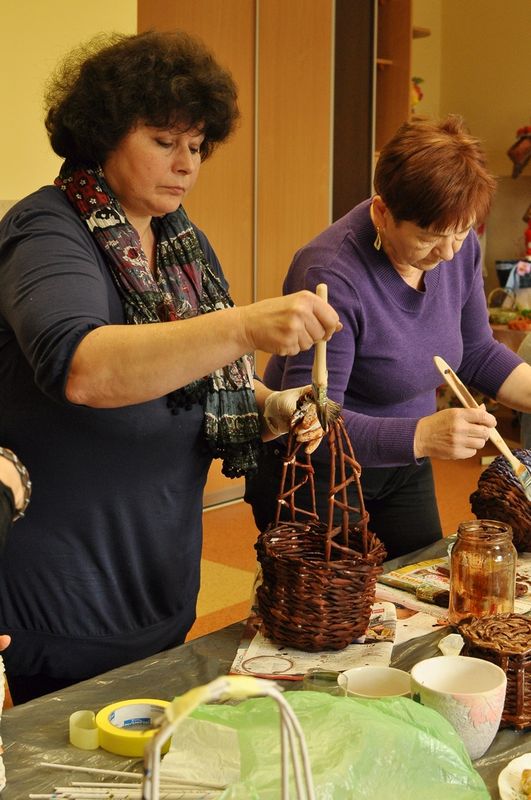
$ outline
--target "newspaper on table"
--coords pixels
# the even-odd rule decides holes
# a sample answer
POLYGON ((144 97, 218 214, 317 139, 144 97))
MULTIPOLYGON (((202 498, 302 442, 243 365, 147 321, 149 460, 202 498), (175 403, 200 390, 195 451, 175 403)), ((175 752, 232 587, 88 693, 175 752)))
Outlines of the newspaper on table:
POLYGON ((372 607, 370 619, 365 635, 340 651, 331 651, 307 652, 279 645, 264 637, 260 631, 260 617, 256 614, 249 617, 246 632, 234 659, 230 672, 274 679, 291 680, 302 680, 305 673, 312 669, 320 669, 340 672, 354 667, 368 665, 389 665, 396 633, 396 608, 391 602, 375 602, 372 607))
MULTIPOLYGON (((399 568, 380 576, 376 589, 376 598, 395 603, 415 611, 426 613, 438 618, 447 618, 448 609, 420 599, 423 595, 430 594, 442 596, 444 592, 448 592, 450 587, 450 568, 448 555, 427 560, 399 568)), ((531 612, 531 553, 519 554, 517 564, 516 587, 517 588, 514 609, 515 613, 524 614, 531 612)))

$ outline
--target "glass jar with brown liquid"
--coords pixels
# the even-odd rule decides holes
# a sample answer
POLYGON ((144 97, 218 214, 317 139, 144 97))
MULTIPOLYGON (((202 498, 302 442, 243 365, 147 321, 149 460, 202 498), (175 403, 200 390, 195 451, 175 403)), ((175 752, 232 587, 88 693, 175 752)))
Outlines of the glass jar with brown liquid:
POLYGON ((517 556, 516 550, 512 542, 512 530, 509 525, 495 520, 474 520, 461 523, 458 528, 457 539, 451 550, 450 561, 450 585, 449 620, 451 624, 457 624, 466 617, 483 617, 501 613, 512 613, 514 608, 517 556))

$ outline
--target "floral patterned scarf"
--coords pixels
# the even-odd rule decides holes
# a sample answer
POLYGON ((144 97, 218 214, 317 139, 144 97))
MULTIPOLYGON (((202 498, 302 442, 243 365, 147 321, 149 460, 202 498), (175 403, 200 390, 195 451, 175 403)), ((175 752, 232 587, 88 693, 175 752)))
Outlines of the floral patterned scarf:
MULTIPOLYGON (((153 220, 157 244, 157 278, 152 275, 137 232, 127 220, 119 202, 105 182, 102 170, 70 169, 65 164, 54 184, 63 191, 102 250, 122 300, 127 324, 142 324, 183 319, 232 306, 233 302, 220 279, 209 266, 195 231, 183 208, 153 220), (193 305, 182 288, 183 274, 196 293, 197 305, 193 305)), ((255 469, 258 449, 260 445, 259 422, 253 387, 253 356, 245 355, 236 361, 168 395, 168 406, 174 414, 182 407, 190 408, 193 403, 202 402, 204 409, 204 435, 212 455, 223 459, 223 473, 230 477, 241 476, 255 469)))

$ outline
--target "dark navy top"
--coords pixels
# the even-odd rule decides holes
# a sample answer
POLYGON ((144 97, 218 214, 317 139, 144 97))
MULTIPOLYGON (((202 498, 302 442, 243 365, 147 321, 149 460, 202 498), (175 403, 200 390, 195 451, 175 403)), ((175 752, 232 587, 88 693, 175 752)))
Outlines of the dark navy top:
MULTIPOLYGON (((170 414, 165 398, 117 409, 97 409, 70 404, 63 394, 71 357, 80 339, 96 326, 125 323, 122 304, 101 253, 60 190, 51 186, 42 188, 13 207, 0 223, 0 443, 16 452, 29 471, 33 486, 32 500, 25 517, 10 530, 0 564, 0 632, 12 634, 12 644, 4 654, 8 675, 42 674, 75 682, 181 643, 195 619, 202 538, 202 495, 210 460, 201 433, 203 414, 200 406, 170 414)), ((221 275, 219 263, 204 234, 197 232, 211 266, 221 275)))

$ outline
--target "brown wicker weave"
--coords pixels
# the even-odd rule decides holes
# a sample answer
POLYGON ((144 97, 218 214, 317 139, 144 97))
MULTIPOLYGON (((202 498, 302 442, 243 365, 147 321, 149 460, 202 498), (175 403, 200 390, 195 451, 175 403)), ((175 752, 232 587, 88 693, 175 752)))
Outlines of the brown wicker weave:
POLYGON ((495 663, 503 669, 507 677, 507 692, 501 722, 501 727, 513 727, 519 730, 531 727, 531 617, 515 614, 502 614, 478 619, 469 618, 458 627, 465 641, 464 654, 471 656, 478 657, 495 663))
MULTIPOLYGON (((470 497, 471 509, 478 519, 494 519, 509 524, 513 531, 513 542, 518 552, 531 551, 531 504, 528 500, 519 481, 505 457, 500 455, 484 470, 478 482, 478 488, 470 497)), ((527 466, 531 470, 531 450, 514 450, 516 457, 527 466)))
POLYGON ((383 571, 381 566, 386 554, 383 545, 367 528, 368 515, 365 509, 359 479, 361 468, 355 459, 352 447, 341 419, 329 425, 328 431, 331 460, 328 520, 326 524, 318 519, 315 509, 314 472, 310 457, 306 455, 304 461, 299 460, 298 453, 302 445, 290 436, 284 463, 275 523, 259 536, 256 548, 263 575, 262 583, 257 590, 257 601, 265 635, 280 644, 307 651, 343 649, 365 633, 374 599, 376 578, 383 571), (308 481, 314 510, 308 511, 296 507, 296 491, 308 481), (355 482, 360 507, 348 506, 347 487, 355 482), (291 522, 279 522, 281 507, 290 509, 291 522), (336 506, 342 510, 342 524, 334 527, 333 520, 336 506), (352 524, 352 514, 360 515, 359 522, 352 524), (297 521, 297 515, 305 517, 307 521, 297 521))

